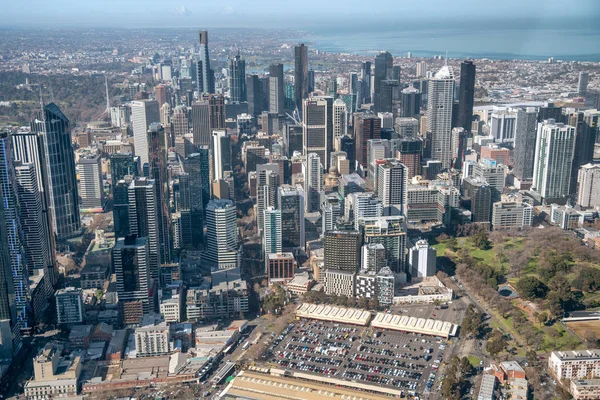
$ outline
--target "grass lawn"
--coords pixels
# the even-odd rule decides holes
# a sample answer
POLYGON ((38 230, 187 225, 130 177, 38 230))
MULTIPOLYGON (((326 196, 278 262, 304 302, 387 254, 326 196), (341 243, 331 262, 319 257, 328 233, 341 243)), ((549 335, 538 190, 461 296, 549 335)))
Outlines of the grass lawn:
POLYGON ((476 367, 480 365, 480 361, 482 361, 477 357, 473 355, 470 355, 466 358, 468 358, 470 364, 474 367, 476 367))
POLYGON ((543 350, 547 351, 568 350, 572 350, 580 348, 583 346, 583 343, 574 335, 568 331, 567 332, 561 324, 557 323, 549 327, 545 327, 544 332, 544 342, 541 346, 543 350), (553 330, 555 330, 559 332, 561 336, 559 337, 555 337, 549 333, 553 330))
POLYGON ((432 246, 437 250, 437 257, 444 257, 447 249, 447 245, 444 243, 438 243, 432 246))

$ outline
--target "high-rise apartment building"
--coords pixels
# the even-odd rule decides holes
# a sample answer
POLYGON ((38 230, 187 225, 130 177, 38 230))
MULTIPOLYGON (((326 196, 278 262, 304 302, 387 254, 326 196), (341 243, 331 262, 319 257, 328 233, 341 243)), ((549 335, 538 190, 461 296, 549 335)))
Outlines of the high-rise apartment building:
POLYGON ((324 234, 325 239, 324 266, 325 270, 341 270, 356 273, 360 267, 361 263, 361 256, 362 236, 360 232, 356 231, 334 231, 329 231, 324 234))
POLYGON ((236 220, 236 208, 234 204, 231 200, 211 200, 206 207, 206 224, 207 228, 205 260, 213 267, 220 269, 225 269, 236 268, 240 266, 241 256, 241 252, 236 220))
MULTIPOLYGON (((44 188, 48 191, 48 201, 53 228, 56 235, 56 239, 60 241, 79 235, 81 227, 79 208, 79 197, 76 178, 75 158, 71 140, 70 122, 56 104, 52 103, 45 106, 31 124, 31 131, 41 136, 41 150, 39 145, 37 150, 41 151, 36 155, 30 154, 31 159, 18 158, 19 160, 29 162, 37 162, 41 167, 41 180, 44 184, 44 188)), ((32 145, 26 152, 34 150, 32 145)), ((33 145, 31 141, 27 143, 33 145)))
POLYGON ((590 164, 582 165, 578 172, 577 204, 584 208, 592 208, 600 206, 600 164, 590 164))
POLYGON ((149 256, 147 267, 151 277, 156 280, 159 273, 160 257, 159 246, 159 206, 156 195, 157 195, 156 180, 143 177, 133 179, 128 189, 129 209, 129 230, 130 234, 142 238, 146 238, 149 256))
POLYGON ((309 93, 308 88, 308 48, 303 43, 294 48, 294 58, 295 62, 294 77, 294 87, 295 105, 301 113, 303 110, 303 100, 307 98, 309 93))
POLYGON ((537 113, 534 108, 528 108, 524 110, 519 108, 516 114, 514 150, 514 161, 513 174, 518 178, 522 180, 530 180, 533 176, 533 162, 535 153, 537 132, 537 113))
MULTIPOLYGON (((336 99, 333 104, 333 142, 335 146, 343 136, 347 134, 348 130, 348 122, 347 118, 348 114, 346 105, 342 99, 336 99)), ((335 149, 338 151, 341 149, 337 148, 335 149)))
POLYGON ((420 114, 421 98, 421 94, 419 90, 413 87, 408 87, 410 88, 403 89, 401 93, 401 117, 406 118, 419 118, 420 114))
POLYGON ((384 215, 405 215, 407 203, 408 181, 408 168, 396 159, 387 159, 378 163, 377 184, 377 190, 378 196, 382 201, 384 211, 384 215))
POLYGON ((549 199, 562 199, 569 195, 572 163, 574 154, 575 144, 575 128, 561 123, 556 123, 555 120, 546 120, 542 123, 538 124, 538 128, 535 157, 534 158, 534 169, 532 189, 538 192, 544 200, 549 199))
POLYGON ((141 101, 135 101, 131 102, 131 113, 132 127, 134 138, 134 147, 135 155, 140 157, 141 168, 148 163, 148 139, 147 134, 149 126, 153 123, 160 123, 160 114, 158 101, 152 100, 143 100, 141 101))
POLYGON ((441 161, 443 169, 450 168, 452 160, 451 135, 452 125, 452 111, 455 83, 453 69, 449 66, 443 66, 428 82, 427 132, 431 132, 431 158, 441 161))
POLYGON ((436 264, 436 249, 430 246, 426 240, 418 240, 412 248, 410 249, 408 259, 409 260, 410 272, 413 278, 418 277, 426 277, 435 275, 437 271, 436 264))
POLYGON ((282 252, 282 231, 281 210, 269 206, 264 212, 264 233, 263 246, 265 255, 282 252))
POLYGON ((463 127, 467 132, 471 132, 471 128, 473 116, 474 93, 475 89, 475 83, 476 67, 471 60, 461 62, 461 68, 459 92, 459 111, 457 127, 463 127))
POLYGON ((100 156, 97 154, 79 157, 78 165, 78 169, 80 180, 80 190, 81 200, 80 207, 83 209, 103 209, 105 203, 103 182, 102 177, 102 169, 100 156))

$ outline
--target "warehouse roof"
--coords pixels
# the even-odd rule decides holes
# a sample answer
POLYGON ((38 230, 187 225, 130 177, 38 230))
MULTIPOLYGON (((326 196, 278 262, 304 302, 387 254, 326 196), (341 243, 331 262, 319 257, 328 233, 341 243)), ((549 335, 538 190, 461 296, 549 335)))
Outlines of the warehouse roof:
POLYGON ((391 314, 381 313, 377 313, 372 322, 371 326, 378 328, 403 331, 445 337, 455 336, 458 328, 458 326, 449 322, 431 319, 427 319, 391 314))
POLYGON ((364 326, 368 325, 371 318, 371 313, 365 310, 360 309, 323 305, 319 305, 308 303, 304 303, 296 310, 296 317, 322 320, 335 322, 352 324, 364 326))

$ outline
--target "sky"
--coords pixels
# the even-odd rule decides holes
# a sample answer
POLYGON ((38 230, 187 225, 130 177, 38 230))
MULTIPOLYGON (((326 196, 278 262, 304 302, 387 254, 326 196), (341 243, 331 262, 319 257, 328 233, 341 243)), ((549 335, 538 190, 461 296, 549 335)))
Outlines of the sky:
POLYGON ((361 21, 367 30, 369 23, 385 21, 390 24, 418 23, 422 25, 440 20, 469 21, 484 21, 494 19, 526 18, 540 21, 577 18, 600 19, 600 0, 512 0, 492 1, 486 0, 385 0, 368 1, 360 0, 194 0, 15 0, 0 0, 1 17, 0 27, 124 27, 141 28, 158 27, 171 28, 254 27, 307 29, 342 26, 361 21))

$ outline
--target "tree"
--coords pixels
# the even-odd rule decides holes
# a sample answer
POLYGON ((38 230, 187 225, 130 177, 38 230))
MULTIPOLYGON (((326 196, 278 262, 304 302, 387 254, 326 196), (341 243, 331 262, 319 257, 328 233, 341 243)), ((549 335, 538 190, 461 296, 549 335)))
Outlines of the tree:
POLYGON ((495 331, 491 339, 488 340, 486 344, 486 350, 494 357, 504 350, 507 346, 508 342, 504 334, 499 331, 495 331))
POLYGON ((487 231, 483 230, 479 230, 478 232, 474 234, 471 238, 472 243, 478 248, 482 250, 487 250, 491 248, 491 243, 489 239, 489 235, 487 231))
POLYGON ((464 377, 469 376, 473 368, 467 357, 463 357, 460 361, 459 368, 460 375, 464 377))
POLYGON ((527 361, 530 366, 535 367, 538 365, 538 356, 535 350, 529 350, 528 352, 527 350, 526 357, 527 361))
POLYGON ((458 242, 456 238, 454 237, 450 237, 446 242, 446 244, 447 248, 454 252, 458 249, 458 242))
POLYGON ((529 300, 533 300, 537 298, 544 298, 548 291, 548 287, 541 282, 540 280, 533 276, 526 276, 518 280, 516 288, 521 296, 522 297, 529 300))
POLYGON ((597 336, 595 332, 591 330, 586 330, 584 333, 584 339, 587 344, 592 347, 597 345, 598 340, 597 336))
POLYGON ((377 310, 379 308, 379 304, 378 299, 374 298, 370 298, 372 299, 369 299, 368 308, 373 310, 377 310))

